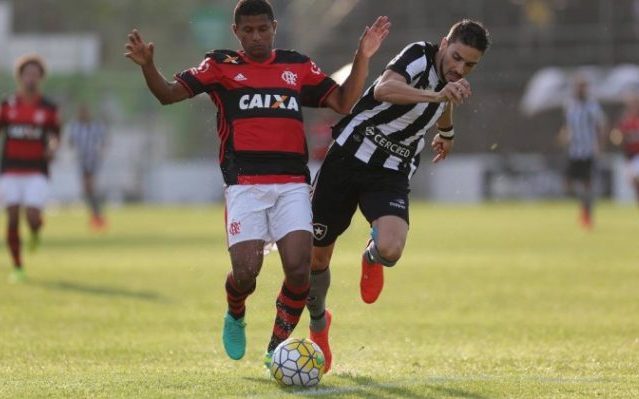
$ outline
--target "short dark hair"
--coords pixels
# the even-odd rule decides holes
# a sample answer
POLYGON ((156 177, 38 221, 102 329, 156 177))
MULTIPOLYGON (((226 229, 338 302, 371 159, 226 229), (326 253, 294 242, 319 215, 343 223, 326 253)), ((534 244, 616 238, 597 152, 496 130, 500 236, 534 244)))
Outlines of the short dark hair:
POLYGON ((44 62, 42 58, 35 54, 28 54, 30 55, 25 55, 21 57, 16 61, 15 70, 16 77, 20 77, 25 69, 28 65, 34 65, 39 68, 42 77, 46 76, 46 67, 44 62))
POLYGON ((452 26, 447 36, 448 41, 452 43, 459 41, 468 46, 475 48, 483 53, 490 47, 490 41, 489 34, 485 27, 480 22, 467 19, 463 19, 452 26))
POLYGON ((239 20, 241 16, 267 15, 267 16, 271 21, 275 21, 274 15, 273 8, 268 0, 240 0, 237 4, 234 11, 234 21, 236 25, 239 24, 239 20))

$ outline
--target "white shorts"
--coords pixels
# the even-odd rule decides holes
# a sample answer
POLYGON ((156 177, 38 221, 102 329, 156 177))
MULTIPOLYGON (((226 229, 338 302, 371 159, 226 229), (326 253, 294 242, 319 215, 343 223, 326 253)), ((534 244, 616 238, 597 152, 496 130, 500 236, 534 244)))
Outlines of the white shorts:
POLYGON ((41 174, 4 174, 0 176, 0 197, 5 206, 11 206, 18 205, 41 209, 45 206, 48 196, 49 186, 47 177, 41 174))
POLYGON ((631 179, 639 179, 639 155, 635 155, 629 160, 628 161, 628 173, 631 179))
POLYGON ((226 208, 226 221, 227 243, 229 247, 237 243, 250 240, 262 240, 268 243, 276 242, 291 232, 300 230, 312 232, 312 214, 310 198, 310 185, 302 183, 289 183, 285 184, 235 185, 228 186, 225 190, 226 208))

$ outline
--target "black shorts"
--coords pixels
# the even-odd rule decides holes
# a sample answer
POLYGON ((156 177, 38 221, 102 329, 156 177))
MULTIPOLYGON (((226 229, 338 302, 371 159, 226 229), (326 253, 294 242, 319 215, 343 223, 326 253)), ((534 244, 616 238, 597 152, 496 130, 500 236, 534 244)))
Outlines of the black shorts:
POLYGON ((381 217, 390 215, 397 216, 409 222, 408 202, 409 184, 408 176, 401 172, 378 167, 371 167, 343 150, 339 145, 333 144, 313 182, 312 197, 312 203, 314 230, 314 245, 322 247, 331 245, 347 229, 358 206, 370 224, 381 217))
POLYGON ((569 179, 583 181, 587 182, 591 181, 593 173, 593 158, 586 158, 584 159, 569 159, 568 166, 567 165, 566 175, 569 179))

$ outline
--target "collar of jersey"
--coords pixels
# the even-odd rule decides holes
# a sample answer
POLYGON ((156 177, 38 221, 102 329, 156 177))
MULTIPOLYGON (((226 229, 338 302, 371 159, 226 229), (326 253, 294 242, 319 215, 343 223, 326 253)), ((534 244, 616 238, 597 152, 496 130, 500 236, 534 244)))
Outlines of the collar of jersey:
POLYGON ((29 105, 38 104, 41 102, 42 96, 41 94, 38 94, 29 101, 22 95, 20 93, 16 92, 15 94, 16 102, 29 105))
POLYGON ((260 62, 255 61, 249 58, 243 50, 239 51, 238 53, 242 58, 244 61, 250 64, 259 65, 265 65, 269 64, 273 62, 276 56, 276 51, 277 50, 273 49, 269 58, 264 61, 260 62))

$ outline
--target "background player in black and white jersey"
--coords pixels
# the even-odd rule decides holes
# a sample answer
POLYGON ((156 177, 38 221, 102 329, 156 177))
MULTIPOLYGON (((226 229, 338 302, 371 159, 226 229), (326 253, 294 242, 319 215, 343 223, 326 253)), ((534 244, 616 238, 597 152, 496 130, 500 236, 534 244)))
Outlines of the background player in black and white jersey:
POLYGON ((578 74, 574 77, 573 88, 573 93, 564 106, 565 125, 560 129, 559 140, 567 146, 568 163, 566 169, 565 181, 567 193, 576 195, 580 204, 580 222, 585 229, 592 229, 593 222, 592 218, 594 202, 594 195, 592 181, 597 159, 605 142, 608 129, 607 119, 601 105, 589 94, 589 84, 585 76, 578 74))
POLYGON ((436 45, 426 42, 418 42, 409 45, 389 63, 385 71, 366 92, 350 114, 337 123, 333 130, 334 142, 313 184, 314 244, 312 262, 311 289, 307 303, 311 318, 311 339, 320 345, 327 359, 326 370, 330 369, 332 358, 328 340, 331 315, 325 308, 325 300, 330 281, 329 265, 337 237, 346 230, 358 205, 372 227, 372 237, 362 257, 361 297, 367 303, 374 303, 383 289, 383 266, 394 266, 403 252, 409 226, 408 207, 409 179, 419 164, 419 155, 426 145, 426 133, 435 123, 439 130, 430 144, 436 154, 432 162, 444 160, 453 146, 454 136, 452 112, 454 106, 462 104, 471 94, 471 87, 465 77, 472 72, 489 46, 488 32, 480 23, 464 19, 453 25, 449 33, 436 45))
POLYGON ((263 249, 266 242, 276 241, 286 276, 276 302, 276 315, 271 338, 267 348, 265 363, 269 364, 273 349, 291 334, 303 312, 310 287, 310 260, 312 245, 312 222, 307 151, 302 122, 301 106, 328 107, 342 114, 348 113, 363 91, 370 58, 374 55, 389 32, 390 23, 387 17, 379 17, 364 33, 360 39, 353 70, 341 87, 321 71, 309 58, 294 51, 274 49, 273 45, 277 24, 270 3, 265 0, 240 0, 235 9, 233 30, 242 47, 242 51, 218 50, 210 52, 201 64, 176 75, 176 80, 169 82, 157 70, 153 63, 154 44, 144 42, 135 29, 129 36, 126 56, 140 66, 150 90, 162 104, 176 103, 203 92, 209 93, 218 110, 217 126, 221 141, 220 161, 226 185, 227 236, 232 269, 226 278, 227 310, 225 314, 222 338, 227 355, 236 361, 245 355, 246 339, 244 316, 246 299, 256 289, 256 280, 263 262, 263 249))
POLYGON ((105 124, 98 120, 92 117, 88 104, 81 104, 78 108, 77 115, 75 119, 69 123, 68 127, 69 137, 69 143, 76 153, 78 164, 82 178, 82 184, 85 200, 91 213, 90 225, 92 229, 98 231, 106 228, 106 221, 102 212, 102 205, 98 196, 96 185, 96 179, 103 160, 107 142, 107 128, 105 124))

